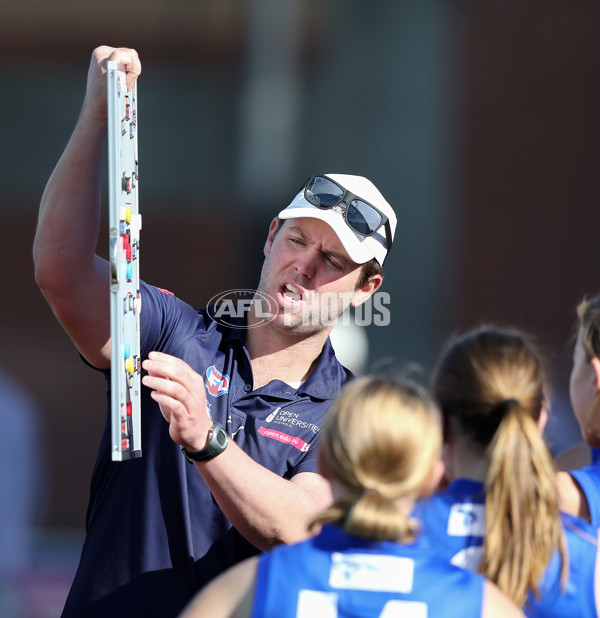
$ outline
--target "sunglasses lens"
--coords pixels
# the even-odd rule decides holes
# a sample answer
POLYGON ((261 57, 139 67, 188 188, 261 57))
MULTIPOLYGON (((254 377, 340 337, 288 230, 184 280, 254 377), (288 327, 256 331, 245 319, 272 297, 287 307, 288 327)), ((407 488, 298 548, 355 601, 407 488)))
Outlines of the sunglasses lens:
POLYGON ((312 205, 324 208, 328 208, 338 203, 342 197, 343 193, 342 189, 326 178, 322 177, 314 177, 308 184, 305 189, 305 194, 306 198, 312 205))
POLYGON ((379 228, 382 222, 382 217, 372 206, 360 200, 353 200, 350 205, 346 213, 348 225, 362 235, 371 235, 379 228))

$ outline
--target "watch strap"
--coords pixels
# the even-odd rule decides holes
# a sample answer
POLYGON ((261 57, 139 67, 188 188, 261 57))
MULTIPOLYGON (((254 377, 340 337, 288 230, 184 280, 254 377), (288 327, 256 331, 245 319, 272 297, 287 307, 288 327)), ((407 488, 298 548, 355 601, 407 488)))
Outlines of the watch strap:
POLYGON ((221 453, 226 449, 228 442, 228 436, 222 424, 218 422, 214 422, 212 427, 209 431, 208 441, 206 446, 202 449, 198 451, 190 451, 181 445, 181 450, 189 463, 193 463, 197 461, 206 461, 212 459, 221 453))

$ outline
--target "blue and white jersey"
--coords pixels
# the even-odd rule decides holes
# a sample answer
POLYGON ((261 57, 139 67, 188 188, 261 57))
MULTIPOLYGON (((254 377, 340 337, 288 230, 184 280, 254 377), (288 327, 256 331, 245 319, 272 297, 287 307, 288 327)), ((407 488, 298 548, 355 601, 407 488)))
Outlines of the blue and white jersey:
MULTIPOLYGON (((143 457, 121 462, 111 461, 111 419, 109 410, 92 479, 87 518, 87 533, 78 570, 63 613, 63 618, 137 616, 174 617, 203 585, 230 566, 258 552, 227 520, 194 465, 190 465, 169 435, 168 425, 146 387, 142 387, 141 429, 143 457)), ((289 479, 301 472, 318 472, 316 447, 325 412, 351 373, 340 365, 328 340, 314 371, 298 389, 276 379, 255 391, 250 360, 244 341, 244 328, 225 327, 210 319, 205 310, 198 311, 167 292, 142 283, 141 339, 143 359, 155 349, 181 358, 205 378, 207 410, 211 418, 223 424, 229 435, 249 456, 279 476, 289 479)))
POLYGON ((425 533, 433 546, 441 550, 443 556, 450 560, 455 565, 473 570, 477 570, 482 555, 485 532, 485 489, 484 484, 466 479, 458 479, 449 484, 445 489, 425 501, 418 503, 413 514, 422 522, 425 533))
MULTIPOLYGON (((600 463, 596 462, 588 466, 575 470, 568 470, 569 473, 580 487, 587 501, 590 515, 590 521, 593 526, 600 527, 600 463)), ((592 449, 592 457, 594 457, 594 451, 599 449, 592 449)))
MULTIPOLYGON (((422 522, 425 536, 440 553, 454 564, 473 570, 477 570, 482 554, 485 535, 485 484, 465 479, 459 479, 449 484, 447 488, 417 505, 413 514, 422 522)), ((561 562, 558 553, 552 558, 540 584, 541 597, 537 600, 531 593, 523 610, 529 617, 565 618, 573 616, 579 618, 597 617, 594 583, 597 554, 597 530, 581 519, 562 514, 562 522, 566 540, 569 563, 569 578, 565 590, 561 585, 560 576, 561 562)))
POLYGON ((457 618, 480 618, 482 612, 484 577, 452 565, 442 558, 425 542, 418 540, 410 545, 362 539, 349 536, 342 530, 327 524, 316 537, 295 545, 278 547, 260 556, 251 618, 457 618))

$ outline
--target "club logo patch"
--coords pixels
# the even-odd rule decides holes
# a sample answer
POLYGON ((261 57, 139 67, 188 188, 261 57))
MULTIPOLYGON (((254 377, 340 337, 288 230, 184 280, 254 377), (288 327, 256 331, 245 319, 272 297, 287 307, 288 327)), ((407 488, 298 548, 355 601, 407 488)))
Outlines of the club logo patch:
POLYGON ((230 379, 228 375, 222 373, 213 365, 208 368, 206 372, 206 380, 205 385, 209 394, 215 397, 219 397, 229 392, 230 379))

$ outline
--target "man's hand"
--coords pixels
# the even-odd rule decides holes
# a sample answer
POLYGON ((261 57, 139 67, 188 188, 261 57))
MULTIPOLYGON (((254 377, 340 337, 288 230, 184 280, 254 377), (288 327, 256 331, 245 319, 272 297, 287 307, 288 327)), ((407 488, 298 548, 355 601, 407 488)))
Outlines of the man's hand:
POLYGON ((164 416, 169 423, 169 432, 172 440, 192 451, 198 451, 206 446, 209 430, 212 423, 206 411, 206 400, 205 387, 203 378, 182 360, 173 356, 158 352, 150 352, 148 359, 143 362, 142 366, 148 373, 142 380, 143 384, 152 389, 151 396, 159 405, 164 416))
MULTIPOLYGON (((298 542, 308 536, 307 524, 315 514, 329 505, 332 501, 331 488, 327 480, 314 472, 300 472, 288 480, 277 475, 253 459, 231 439, 225 453, 206 462, 196 462, 196 467, 223 513, 240 533, 259 549, 266 550, 277 544, 298 542)), ((181 359, 153 350, 141 366, 149 372, 142 380, 144 385, 152 389, 151 397, 160 404, 162 413, 169 422, 170 438, 190 451, 203 450, 208 440, 208 433, 212 423, 206 411, 206 392, 203 378, 181 359)))
POLYGON ((84 102, 83 111, 106 124, 107 120, 107 108, 106 65, 109 60, 117 62, 126 73, 127 90, 131 90, 141 71, 141 63, 137 53, 134 49, 126 48, 115 48, 107 46, 100 46, 93 51, 88 72, 86 95, 84 102))

